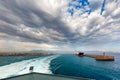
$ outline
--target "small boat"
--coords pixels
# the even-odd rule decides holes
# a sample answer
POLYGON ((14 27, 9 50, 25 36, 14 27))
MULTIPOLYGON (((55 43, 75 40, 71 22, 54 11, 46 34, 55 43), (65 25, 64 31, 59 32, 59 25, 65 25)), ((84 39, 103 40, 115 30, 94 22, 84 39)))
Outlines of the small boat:
POLYGON ((78 56, 84 56, 84 53, 83 52, 79 52, 75 54, 78 56))

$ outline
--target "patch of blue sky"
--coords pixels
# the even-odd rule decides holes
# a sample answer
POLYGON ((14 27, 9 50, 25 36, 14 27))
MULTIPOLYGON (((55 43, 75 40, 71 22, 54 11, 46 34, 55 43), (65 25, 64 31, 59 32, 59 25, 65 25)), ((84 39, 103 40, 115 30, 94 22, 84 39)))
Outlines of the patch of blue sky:
POLYGON ((102 15, 102 13, 103 13, 106 2, 106 0, 104 0, 102 5, 100 14, 102 15))
MULTIPOLYGON (((84 9, 83 14, 85 12, 85 13, 88 13, 88 16, 91 12, 94 11, 94 10, 91 9, 90 6, 92 6, 92 5, 90 5, 90 2, 88 0, 70 0, 70 2, 69 2, 68 6, 71 8, 68 8, 68 12, 70 15, 73 16, 76 10, 81 10, 82 9, 83 10, 84 9), (86 6, 87 6, 87 9, 86 6), (88 7, 89 7, 89 8, 88 7)), ((105 9, 106 0, 103 0, 102 4, 101 4, 102 5, 101 8, 100 8, 101 10, 100 10, 100 15, 102 15, 105 9)), ((94 5, 93 7, 95 7, 94 5)), ((81 11, 80 12, 81 12, 81 11)), ((80 14, 81 14, 81 13, 80 14)))
POLYGON ((69 12, 72 17, 74 13, 74 9, 68 9, 68 13, 69 12))
POLYGON ((84 9, 84 12, 87 12, 89 15, 91 13, 91 9, 90 8, 86 8, 86 6, 90 6, 90 4, 88 0, 71 0, 68 5, 70 8, 68 8, 68 14, 69 12, 71 16, 73 16, 75 12, 75 10, 79 10, 84 9))

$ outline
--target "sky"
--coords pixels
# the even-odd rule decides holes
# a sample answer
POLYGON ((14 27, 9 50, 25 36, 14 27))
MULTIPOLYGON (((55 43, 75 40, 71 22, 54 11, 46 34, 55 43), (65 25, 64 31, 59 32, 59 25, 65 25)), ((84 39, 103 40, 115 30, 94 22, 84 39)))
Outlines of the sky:
POLYGON ((0 52, 8 52, 21 51, 42 50, 52 50, 71 51, 119 51, 120 53, 120 0, 0 0, 0 52))

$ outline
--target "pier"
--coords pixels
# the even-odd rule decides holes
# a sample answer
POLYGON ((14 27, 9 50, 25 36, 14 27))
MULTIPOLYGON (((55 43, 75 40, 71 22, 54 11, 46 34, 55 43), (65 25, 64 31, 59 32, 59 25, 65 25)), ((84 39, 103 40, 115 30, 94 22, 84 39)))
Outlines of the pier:
POLYGON ((84 56, 95 58, 97 61, 114 61, 114 59, 115 61, 114 56, 110 56, 100 55, 95 55, 85 54, 84 56))
POLYGON ((78 56, 82 56, 80 57, 85 56, 93 58, 98 61, 114 61, 115 60, 114 56, 106 56, 104 51, 103 55, 97 55, 87 54, 82 53, 84 52, 79 52, 75 54, 78 56))

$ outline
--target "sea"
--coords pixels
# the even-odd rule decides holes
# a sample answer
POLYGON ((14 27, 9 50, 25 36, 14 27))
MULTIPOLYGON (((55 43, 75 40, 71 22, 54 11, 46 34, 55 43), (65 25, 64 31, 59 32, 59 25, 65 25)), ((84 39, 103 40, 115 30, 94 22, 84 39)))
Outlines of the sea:
MULTIPOLYGON (((105 55, 110 55, 115 56, 115 61, 97 61, 93 58, 87 57, 80 57, 74 54, 68 53, 70 54, 66 53, 68 54, 57 54, 45 56, 18 56, 20 57, 14 56, 1 56, 0 59, 0 79, 6 78, 10 77, 24 74, 29 73, 29 70, 30 66, 34 66, 34 72, 42 73, 47 74, 54 74, 67 76, 85 78, 93 79, 98 80, 120 80, 120 53, 108 53, 105 55)), ((89 52, 88 54, 90 54, 89 52)))

